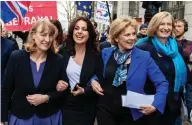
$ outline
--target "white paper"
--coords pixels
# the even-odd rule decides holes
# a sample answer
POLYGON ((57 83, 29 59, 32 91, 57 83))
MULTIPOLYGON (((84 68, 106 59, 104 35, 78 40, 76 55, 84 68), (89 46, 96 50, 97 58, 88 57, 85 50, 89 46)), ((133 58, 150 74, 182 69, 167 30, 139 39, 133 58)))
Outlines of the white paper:
POLYGON ((125 96, 124 94, 122 97, 122 106, 125 107, 140 109, 141 109, 140 106, 143 105, 149 105, 153 103, 154 99, 154 95, 146 95, 138 93, 131 91, 127 91, 127 95, 125 96))
POLYGON ((184 103, 182 98, 181 100, 181 115, 182 121, 187 121, 188 119, 188 113, 187 108, 184 103))

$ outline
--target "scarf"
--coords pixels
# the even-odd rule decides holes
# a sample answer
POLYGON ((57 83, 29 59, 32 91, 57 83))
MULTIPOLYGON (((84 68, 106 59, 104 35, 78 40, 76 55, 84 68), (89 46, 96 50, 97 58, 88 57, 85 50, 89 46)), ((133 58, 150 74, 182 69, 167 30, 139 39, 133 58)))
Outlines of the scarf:
POLYGON ((175 81, 174 90, 175 92, 179 92, 181 86, 184 86, 186 82, 187 76, 187 69, 184 61, 178 50, 178 46, 176 40, 173 38, 169 37, 167 41, 165 46, 160 42, 159 41, 157 38, 158 37, 153 37, 152 40, 152 42, 156 50, 161 53, 169 57, 171 57, 174 64, 175 70, 175 76, 174 83, 175 81))
MULTIPOLYGON (((175 70, 174 88, 174 92, 179 92, 180 88, 184 86, 187 80, 187 69, 184 61, 178 50, 178 46, 176 41, 175 38, 169 37, 166 43, 166 45, 164 45, 159 41, 157 37, 152 37, 152 41, 154 48, 155 46, 156 51, 165 55, 171 58, 174 64, 175 70)), ((147 37, 142 39, 141 39, 136 43, 139 44, 145 41, 148 41, 149 38, 147 37)))
POLYGON ((117 87, 123 83, 125 80, 126 82, 127 76, 127 65, 124 65, 124 64, 130 56, 132 51, 132 50, 127 51, 125 52, 121 52, 118 47, 113 46, 114 52, 114 57, 117 63, 118 64, 120 65, 117 69, 115 73, 115 75, 112 85, 117 87))

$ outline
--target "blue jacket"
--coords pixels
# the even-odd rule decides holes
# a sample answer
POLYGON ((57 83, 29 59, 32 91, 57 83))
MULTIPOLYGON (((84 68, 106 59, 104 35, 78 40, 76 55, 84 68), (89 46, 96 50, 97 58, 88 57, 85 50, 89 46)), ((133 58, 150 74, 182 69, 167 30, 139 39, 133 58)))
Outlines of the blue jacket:
MULTIPOLYGON (((126 82, 127 90, 133 91, 138 93, 145 94, 144 91, 144 86, 146 82, 146 79, 149 78, 152 82, 154 85, 156 89, 156 93, 154 98, 154 102, 152 104, 157 110, 163 114, 166 102, 166 99, 168 91, 168 83, 164 76, 154 61, 151 57, 149 53, 149 52, 144 51, 134 47, 132 51, 131 60, 130 66, 129 67, 127 80, 126 82)), ((113 53, 113 48, 104 48, 102 52, 102 57, 104 65, 103 73, 103 77, 104 77, 106 65, 109 59, 113 53)), ((131 109, 130 108, 133 119, 136 120, 144 115, 136 109, 131 109)))

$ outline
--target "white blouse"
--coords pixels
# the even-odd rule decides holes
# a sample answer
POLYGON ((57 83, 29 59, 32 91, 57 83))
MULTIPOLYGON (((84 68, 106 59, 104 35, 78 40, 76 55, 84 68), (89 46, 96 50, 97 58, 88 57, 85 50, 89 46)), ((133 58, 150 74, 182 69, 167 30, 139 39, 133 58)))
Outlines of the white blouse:
POLYGON ((82 66, 80 66, 74 61, 72 57, 70 57, 66 71, 67 73, 67 75, 69 79, 69 83, 72 90, 73 90, 77 83, 80 83, 80 77, 82 66))

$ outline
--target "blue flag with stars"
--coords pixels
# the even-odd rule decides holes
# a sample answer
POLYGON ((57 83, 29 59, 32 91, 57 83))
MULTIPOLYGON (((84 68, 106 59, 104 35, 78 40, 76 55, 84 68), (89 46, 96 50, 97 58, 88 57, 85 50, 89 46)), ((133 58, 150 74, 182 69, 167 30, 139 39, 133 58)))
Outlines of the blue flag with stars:
POLYGON ((91 6, 92 2, 93 1, 77 1, 75 2, 77 6, 77 10, 79 10, 83 12, 86 12, 88 16, 89 20, 91 18, 92 8, 91 6))

